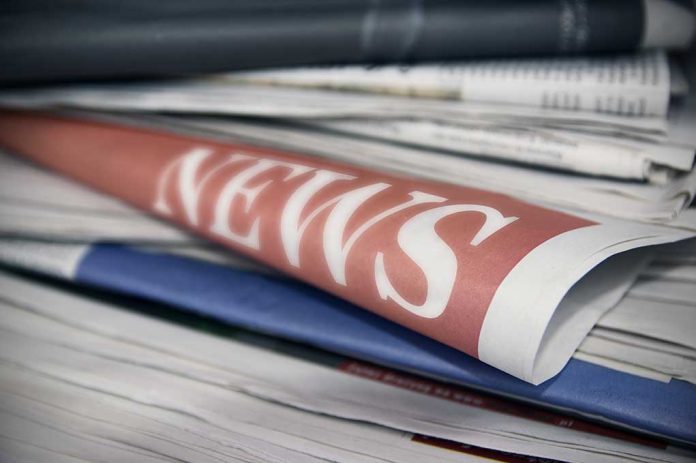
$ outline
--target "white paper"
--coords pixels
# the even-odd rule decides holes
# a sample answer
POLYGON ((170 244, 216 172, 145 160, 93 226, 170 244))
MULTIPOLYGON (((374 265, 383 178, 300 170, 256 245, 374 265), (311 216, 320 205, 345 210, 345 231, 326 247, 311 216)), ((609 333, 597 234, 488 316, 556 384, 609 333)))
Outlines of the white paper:
POLYGON ((454 453, 436 454, 434 449, 422 449, 422 454, 404 460, 395 453, 403 449, 403 457, 418 449, 402 438, 361 424, 334 420, 260 402, 252 396, 283 402, 297 407, 451 439, 571 461, 619 462, 629 458, 638 461, 688 461, 689 456, 681 456, 671 450, 665 451, 490 411, 360 378, 273 352, 149 319, 75 296, 3 275, 0 280, 5 295, 18 304, 2 307, 0 322, 2 329, 0 356, 9 359, 29 372, 134 402, 143 416, 170 423, 173 411, 179 427, 197 417, 195 429, 211 438, 221 436, 220 430, 249 439, 260 437, 261 430, 265 441, 293 451, 301 450, 340 461, 361 461, 358 457, 381 453, 397 461, 444 461, 446 457, 465 462, 454 453), (356 449, 364 450, 352 460, 346 460, 341 456, 356 449))
POLYGON ((580 111, 608 112, 633 116, 655 115, 664 117, 668 107, 670 92, 670 74, 665 52, 645 52, 640 54, 605 57, 567 57, 540 59, 516 59, 457 62, 450 63, 368 67, 354 66, 321 67, 233 73, 219 77, 235 82, 370 92, 422 97, 448 98, 481 103, 506 104, 580 111))
POLYGON ((615 341, 598 335, 592 334, 586 338, 580 346, 578 351, 653 370, 673 378, 691 382, 696 384, 696 359, 691 358, 672 353, 663 352, 629 343, 615 341))
POLYGON ((496 104, 465 103, 460 101, 420 100, 392 96, 351 94, 329 91, 248 85, 220 82, 208 79, 173 82, 89 85, 0 91, 0 106, 23 108, 68 108, 112 111, 231 115, 276 118, 298 118, 302 119, 352 117, 408 117, 448 121, 455 123, 474 122, 479 123, 483 121, 530 126, 560 126, 584 130, 615 131, 636 134, 666 135, 667 124, 663 116, 640 116, 628 117, 610 114, 496 104))
POLYGON ((669 383, 672 378, 670 375, 664 374, 657 371, 635 365, 635 364, 626 363, 613 359, 590 354, 580 351, 576 351, 574 358, 618 371, 664 383, 669 383))
POLYGON ((696 265, 689 263, 670 263, 658 261, 649 266, 643 274, 648 277, 662 278, 664 279, 682 281, 696 283, 696 265))
POLYGON ((599 326, 637 334, 684 345, 696 350, 696 308, 690 305, 639 298, 629 291, 629 295, 601 318, 598 323, 599 326))
POLYGON ((682 304, 694 307, 696 310, 696 285, 689 282, 646 278, 638 280, 631 290, 632 295, 646 299, 678 304, 682 304))
POLYGON ((444 150, 463 155, 512 161, 585 174, 637 180, 647 180, 653 183, 667 183, 677 171, 688 172, 692 169, 695 149, 643 142, 643 143, 608 137, 590 136, 559 130, 510 127, 495 125, 457 125, 433 121, 360 119, 353 120, 321 121, 313 125, 351 135, 374 137, 387 141, 411 144, 426 149, 431 148, 444 150))
POLYGON ((199 240, 173 226, 143 214, 139 211, 109 196, 99 193, 51 172, 41 169, 15 156, 0 151, 0 235, 18 236, 77 242, 106 241, 116 241, 183 244, 195 243, 199 240))
POLYGON ((37 241, 0 238, 0 262, 12 266, 68 279, 73 278, 80 262, 89 248, 89 245, 81 244, 56 243, 37 241))

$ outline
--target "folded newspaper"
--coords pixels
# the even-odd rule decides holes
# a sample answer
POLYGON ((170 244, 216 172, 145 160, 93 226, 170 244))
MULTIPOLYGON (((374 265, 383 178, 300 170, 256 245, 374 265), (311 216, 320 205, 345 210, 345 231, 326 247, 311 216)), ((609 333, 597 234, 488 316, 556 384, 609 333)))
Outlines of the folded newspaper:
MULTIPOLYGON (((151 218, 107 196, 96 193, 15 157, 0 154, 0 176, 4 193, 0 198, 0 262, 65 278, 73 278, 84 261, 95 243, 111 243, 130 244, 147 253, 180 255, 237 269, 281 277, 282 275, 237 254, 179 231, 175 227, 151 218)), ((696 327, 693 306, 696 277, 696 240, 688 240, 655 249, 653 260, 641 272, 622 300, 601 318, 573 356, 659 381, 677 378, 696 383, 695 344, 691 338, 696 327)), ((107 266, 113 274, 116 270, 112 261, 107 266)))
POLYGON ((557 374, 598 319, 623 296, 645 263, 645 253, 637 248, 680 240, 694 235, 688 230, 564 212, 484 190, 394 176, 278 150, 32 112, 4 112, 0 118, 0 143, 7 149, 60 172, 274 267, 478 358, 526 381, 539 383, 557 374))

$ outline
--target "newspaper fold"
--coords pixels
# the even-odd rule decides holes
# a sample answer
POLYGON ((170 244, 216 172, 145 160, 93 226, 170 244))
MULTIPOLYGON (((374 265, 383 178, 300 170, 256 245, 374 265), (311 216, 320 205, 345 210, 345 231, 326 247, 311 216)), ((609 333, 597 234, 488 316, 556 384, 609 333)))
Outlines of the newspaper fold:
POLYGON ((619 253, 644 246, 674 241, 692 236, 690 232, 665 227, 577 216, 527 203, 505 195, 477 189, 397 177, 281 151, 33 113, 8 112, 0 115, 0 143, 6 148, 189 229, 478 358, 526 381, 540 383, 558 372, 599 317, 619 300, 640 268, 642 253, 621 254, 588 274, 598 264, 619 253))

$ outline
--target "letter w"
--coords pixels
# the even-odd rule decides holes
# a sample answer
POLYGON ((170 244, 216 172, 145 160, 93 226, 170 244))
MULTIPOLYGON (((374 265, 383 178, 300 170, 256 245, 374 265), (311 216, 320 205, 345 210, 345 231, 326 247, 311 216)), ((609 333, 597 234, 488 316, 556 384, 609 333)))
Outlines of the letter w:
POLYGON ((382 220, 407 208, 420 204, 441 202, 447 199, 416 191, 410 194, 410 200, 381 212, 362 224, 344 241, 345 229, 348 222, 356 210, 368 200, 380 192, 390 187, 388 183, 376 183, 344 193, 325 202, 315 209, 300 223, 300 215, 311 198, 320 190, 336 180, 351 180, 355 177, 324 170, 315 172, 314 177, 298 188, 288 200, 281 218, 281 237, 285 252, 290 264, 296 267, 300 267, 300 243, 307 226, 325 209, 334 206, 325 223, 322 237, 324 253, 329 270, 335 282, 346 286, 346 261, 349 253, 356 241, 370 228, 382 220))

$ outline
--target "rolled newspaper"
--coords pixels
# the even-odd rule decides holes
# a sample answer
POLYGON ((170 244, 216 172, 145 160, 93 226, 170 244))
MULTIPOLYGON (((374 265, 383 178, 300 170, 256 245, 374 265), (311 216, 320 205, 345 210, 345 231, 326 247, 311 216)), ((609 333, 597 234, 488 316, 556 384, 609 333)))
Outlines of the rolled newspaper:
POLYGON ((29 112, 7 112, 0 115, 0 144, 10 150, 193 231, 467 353, 529 382, 540 383, 558 372, 600 316, 620 299, 641 267, 641 252, 618 255, 591 272, 594 267, 616 254, 644 246, 684 239, 693 233, 672 228, 574 215, 538 206, 495 192, 389 175, 282 151, 29 112))

